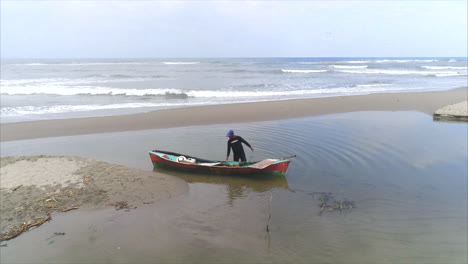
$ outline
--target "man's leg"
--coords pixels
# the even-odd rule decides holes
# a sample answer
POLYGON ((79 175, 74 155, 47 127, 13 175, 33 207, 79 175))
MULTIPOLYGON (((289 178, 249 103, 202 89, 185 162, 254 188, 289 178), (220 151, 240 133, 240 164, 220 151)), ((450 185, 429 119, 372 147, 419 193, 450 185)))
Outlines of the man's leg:
POLYGON ((240 159, 242 162, 246 162, 246 157, 244 152, 240 154, 240 159))
POLYGON ((242 158, 238 155, 234 153, 233 161, 237 161, 236 162, 240 160, 238 159, 242 158))

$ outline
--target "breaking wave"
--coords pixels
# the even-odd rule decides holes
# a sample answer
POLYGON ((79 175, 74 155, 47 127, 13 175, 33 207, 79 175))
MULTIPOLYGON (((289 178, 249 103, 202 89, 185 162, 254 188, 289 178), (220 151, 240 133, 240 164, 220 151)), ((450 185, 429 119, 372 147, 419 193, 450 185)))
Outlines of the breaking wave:
POLYGON ((55 78, 24 79, 0 80, 0 85, 3 87, 13 86, 32 85, 39 85, 62 86, 68 86, 88 84, 103 83, 111 83, 132 82, 136 82, 159 79, 168 78, 168 76, 162 75, 135 76, 121 74, 90 74, 83 78, 77 79, 55 78))
POLYGON ((295 70, 285 69, 281 69, 281 72, 286 73, 320 73, 327 72, 327 70, 295 70))
MULTIPOLYGON (((1 94, 12 95, 26 95, 37 94, 60 95, 66 96, 73 95, 90 95, 135 96, 163 96, 167 98, 175 98, 179 99, 194 98, 252 98, 288 96, 311 95, 322 94, 341 93, 346 94, 360 92, 379 92, 389 90, 387 87, 393 84, 368 84, 356 85, 348 87, 307 89, 287 90, 260 90, 246 91, 224 90, 190 90, 168 89, 123 89, 100 87, 85 87, 75 88, 64 87, 60 88, 42 87, 42 91, 38 92, 36 87, 24 87, 21 89, 7 89, 1 94)), ((391 88, 390 90, 404 90, 409 88, 391 88)))
POLYGON ((343 63, 369 63, 373 61, 368 60, 353 60, 351 61, 340 61, 343 63))
POLYGON ((464 66, 421 66, 422 68, 434 70, 449 69, 460 70, 464 70, 468 69, 468 67, 464 66))
POLYGON ((465 72, 456 72, 450 71, 438 72, 422 71, 400 70, 380 70, 374 69, 372 70, 370 69, 368 70, 361 71, 357 70, 337 70, 336 72, 348 73, 355 74, 376 74, 397 75, 420 75, 427 76, 442 77, 465 76, 468 74, 465 72))
POLYGON ((55 62, 56 63, 53 62, 49 63, 18 63, 10 64, 8 65, 23 66, 91 66, 110 65, 141 65, 154 64, 154 62, 73 62, 69 63, 55 62))
MULTIPOLYGON (((146 102, 140 103, 140 102, 109 104, 58 105, 44 106, 33 106, 1 107, 1 117, 15 117, 29 115, 51 114, 92 111, 120 109, 151 108, 160 108, 201 105, 218 104, 238 102, 251 102, 269 100, 268 98, 284 99, 322 96, 350 95, 386 92, 396 92, 412 90, 421 90, 422 88, 395 87, 393 84, 383 83, 375 83, 373 84, 363 84, 346 87, 326 88, 310 90, 274 91, 223 91, 217 90, 211 91, 207 90, 199 91, 183 91, 175 89, 147 89, 143 90, 127 89, 121 89, 112 91, 103 89, 92 89, 95 91, 86 91, 90 94, 97 95, 105 94, 120 95, 151 95, 164 96, 167 98, 188 99, 183 101, 177 100, 174 101, 170 100, 160 103, 146 102), (197 100, 192 100, 189 98, 194 98, 197 100)), ((64 91, 69 88, 61 90, 61 95, 68 95, 74 93, 79 94, 83 94, 82 88, 79 90, 64 91)), ((57 94, 57 89, 53 91, 57 94)))
POLYGON ((162 62, 163 64, 170 65, 189 65, 198 64, 201 62, 162 62))
MULTIPOLYGON (((123 103, 121 104, 116 104, 100 105, 96 104, 88 105, 65 105, 43 106, 32 106, 10 107, 3 107, 0 112, 2 117, 10 117, 28 115, 55 114, 61 113, 80 112, 88 111, 109 110, 121 109, 138 108, 148 108, 173 106, 182 106, 186 104, 181 103, 177 104, 171 103, 123 103)), ((196 105, 195 103, 190 105, 196 105)))
POLYGON ((88 86, 76 86, 72 87, 48 85, 33 85, 29 86, 18 86, 2 87, 1 94, 10 95, 28 95, 37 94, 60 95, 64 96, 81 95, 107 95, 138 96, 162 96, 160 95, 171 97, 187 97, 188 95, 184 95, 183 92, 177 89, 125 89, 104 87, 88 86))
POLYGON ((368 68, 368 65, 330 65, 329 67, 333 68, 342 69, 361 69, 368 68))
POLYGON ((437 62, 438 60, 429 59, 427 60, 423 60, 417 59, 413 60, 409 59, 385 59, 381 60, 376 60, 373 62, 380 63, 402 63, 419 62, 437 62))
POLYGON ((421 62, 437 62, 440 60, 429 59, 425 60, 419 59, 382 59, 378 60, 358 60, 342 61, 339 62, 343 63, 402 63, 421 62))
POLYGON ((466 72, 444 71, 427 71, 405 70, 395 70, 373 69, 367 69, 367 65, 357 66, 348 66, 332 65, 330 66, 335 69, 331 70, 298 70, 282 69, 281 72, 286 73, 298 73, 302 74, 315 73, 323 73, 328 72, 355 74, 370 74, 393 75, 416 75, 438 77, 445 77, 466 76, 468 73, 466 72))

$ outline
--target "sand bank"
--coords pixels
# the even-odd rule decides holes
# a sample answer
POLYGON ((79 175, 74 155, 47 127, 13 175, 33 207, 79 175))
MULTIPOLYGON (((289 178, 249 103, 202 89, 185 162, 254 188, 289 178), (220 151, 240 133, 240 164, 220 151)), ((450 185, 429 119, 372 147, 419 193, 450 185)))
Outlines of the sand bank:
POLYGON ((7 141, 37 138, 99 133, 130 131, 200 125, 236 123, 266 121, 338 113, 361 111, 420 111, 431 115, 438 109, 444 106, 462 101, 467 99, 467 88, 459 88, 454 90, 435 92, 403 93, 376 94, 352 96, 288 100, 265 102, 232 104, 183 108, 128 115, 101 117, 38 121, 0 124, 1 141, 7 141))
POLYGON ((468 122, 468 101, 467 100, 454 104, 448 105, 436 111, 433 116, 434 120, 447 121, 453 121, 468 122))
POLYGON ((113 206, 119 209, 130 209, 149 204, 155 204, 188 191, 188 186, 183 180, 167 175, 157 174, 153 172, 135 169, 81 157, 69 156, 24 156, 20 157, 1 157, 0 182, 1 207, 0 226, 0 242, 27 230, 29 226, 36 226, 50 220, 50 214, 55 211, 62 212, 80 208, 96 208, 108 206, 113 206))

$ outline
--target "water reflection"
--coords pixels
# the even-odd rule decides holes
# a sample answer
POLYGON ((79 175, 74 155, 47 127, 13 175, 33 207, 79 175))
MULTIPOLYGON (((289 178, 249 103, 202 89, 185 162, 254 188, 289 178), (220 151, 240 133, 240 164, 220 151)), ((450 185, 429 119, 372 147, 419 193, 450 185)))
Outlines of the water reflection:
POLYGON ((282 177, 266 175, 240 175, 236 176, 228 175, 214 175, 199 173, 188 173, 162 168, 156 168, 152 171, 159 173, 170 175, 180 178, 189 183, 202 183, 222 185, 226 186, 227 190, 227 197, 231 205, 234 200, 245 196, 245 192, 253 192, 260 193, 268 191, 274 188, 290 189, 289 188, 288 182, 286 177, 282 177))

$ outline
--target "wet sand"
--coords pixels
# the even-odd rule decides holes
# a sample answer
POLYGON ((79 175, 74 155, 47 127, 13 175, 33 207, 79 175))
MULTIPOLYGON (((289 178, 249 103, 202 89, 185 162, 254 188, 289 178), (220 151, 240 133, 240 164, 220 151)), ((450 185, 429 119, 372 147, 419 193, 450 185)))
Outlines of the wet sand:
POLYGON ((0 157, 1 167, 0 173, 1 179, 0 196, 1 194, 0 241, 13 238, 32 227, 40 225, 49 220, 51 212, 64 212, 80 208, 102 208, 108 206, 127 210, 164 201, 188 190, 188 186, 183 180, 166 175, 157 175, 150 171, 129 168, 124 166, 76 156, 22 156, 18 157, 0 157))
POLYGON ((290 100, 250 103, 232 104, 183 108, 157 111, 145 113, 117 116, 38 121, 0 124, 1 135, 0 140, 5 141, 21 140, 37 138, 128 131, 201 125, 243 123, 285 119, 328 114, 361 111, 419 111, 432 115, 438 108, 468 99, 466 87, 447 91, 431 92, 378 94, 290 100))

